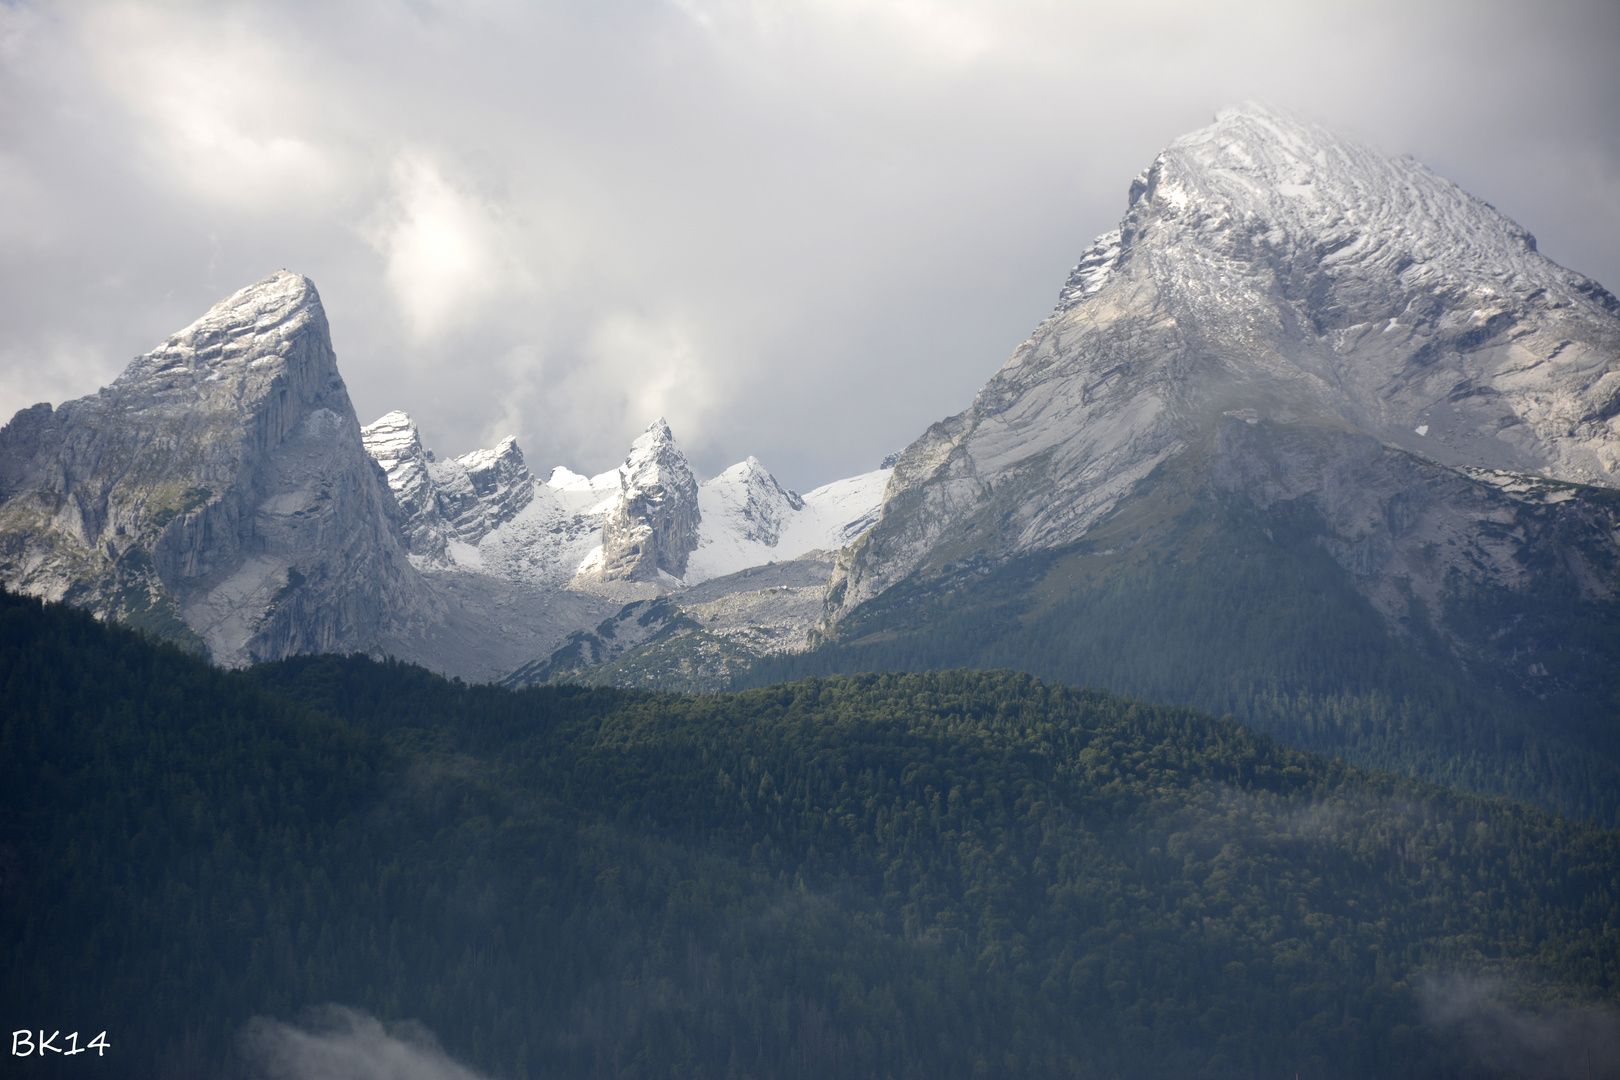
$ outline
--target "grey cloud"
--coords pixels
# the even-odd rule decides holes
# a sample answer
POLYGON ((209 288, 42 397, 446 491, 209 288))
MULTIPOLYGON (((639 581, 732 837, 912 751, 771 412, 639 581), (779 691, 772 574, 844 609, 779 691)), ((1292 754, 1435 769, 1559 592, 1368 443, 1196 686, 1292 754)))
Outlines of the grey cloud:
POLYGON ((482 1076, 447 1057, 429 1030, 417 1023, 386 1026, 365 1013, 338 1005, 329 1005, 313 1013, 307 1026, 294 1026, 260 1016, 251 1021, 242 1037, 249 1064, 268 1080, 483 1080, 482 1076))
POLYGON ((1046 313, 1074 257, 1120 217, 1129 178, 1165 144, 1231 101, 1256 96, 1357 134, 1389 152, 1411 152, 1524 223, 1553 257, 1614 286, 1620 279, 1620 135, 1610 113, 1620 94, 1620 18, 1612 4, 1323 4, 763 3, 689 0, 670 4, 0 5, 0 412, 89 392, 228 292, 282 265, 311 275, 326 299, 338 355, 363 421, 397 407, 413 412, 436 450, 455 454, 515 432, 535 467, 609 468, 652 416, 667 415, 697 468, 711 474, 752 452, 799 490, 864 469, 959 408, 1046 313))

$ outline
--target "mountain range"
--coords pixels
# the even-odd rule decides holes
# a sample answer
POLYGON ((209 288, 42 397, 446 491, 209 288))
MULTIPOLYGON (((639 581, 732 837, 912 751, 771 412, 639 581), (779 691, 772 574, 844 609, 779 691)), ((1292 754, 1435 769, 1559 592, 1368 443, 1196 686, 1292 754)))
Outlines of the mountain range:
POLYGON ((516 440, 442 461, 422 444, 413 421, 397 411, 361 427, 337 369, 323 304, 309 279, 283 270, 228 297, 90 398, 23 410, 0 433, 0 573, 8 586, 43 598, 68 601, 185 645, 229 667, 311 652, 373 651, 413 658, 446 673, 484 679, 507 673, 581 625, 592 625, 632 603, 818 551, 826 558, 871 523, 888 470, 878 470, 798 496, 751 457, 700 486, 662 418, 635 441, 621 468, 590 478, 557 466, 544 481, 531 474, 516 440))
POLYGON ((700 484, 663 419, 651 423, 616 470, 588 477, 559 466, 539 479, 514 441, 440 461, 399 411, 361 427, 339 376, 321 300, 309 279, 283 270, 229 297, 89 398, 23 410, 0 433, 0 580, 13 589, 86 607, 236 667, 315 651, 384 653, 474 681, 583 681, 696 691, 870 668, 1005 667, 1214 710, 1324 753, 1614 821, 1620 800, 1620 303, 1602 287, 1542 257, 1528 231, 1408 157, 1392 159, 1287 114, 1247 104, 1173 143, 1127 186, 1125 217, 1081 255, 1050 314, 962 412, 934 424, 885 467, 797 495, 751 457, 700 484))

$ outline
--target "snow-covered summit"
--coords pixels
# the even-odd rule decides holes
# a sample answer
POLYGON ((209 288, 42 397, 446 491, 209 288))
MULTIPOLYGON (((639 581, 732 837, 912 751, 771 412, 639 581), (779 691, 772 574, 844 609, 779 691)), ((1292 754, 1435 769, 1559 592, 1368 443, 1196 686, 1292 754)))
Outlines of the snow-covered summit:
POLYGON ((1562 304, 1614 311, 1615 300, 1594 283, 1537 254, 1535 236, 1498 211, 1409 156, 1389 157, 1323 127, 1259 103, 1250 102, 1218 111, 1214 124, 1174 140, 1130 185, 1128 210, 1147 202, 1152 212, 1128 217, 1121 227, 1098 238, 1075 267, 1059 298, 1060 313, 1096 293, 1148 227, 1193 227, 1209 235, 1237 232, 1252 256, 1299 253, 1308 261, 1301 271, 1389 280, 1403 288, 1474 288, 1526 299, 1551 294, 1562 304))
POLYGON ((782 487, 771 473, 752 455, 701 485, 700 500, 706 521, 734 520, 733 530, 740 539, 769 546, 775 546, 790 513, 803 509, 804 501, 797 493, 782 487))
POLYGON ((114 391, 123 386, 149 383, 154 376, 192 374, 216 383, 258 360, 262 369, 271 356, 287 357, 289 345, 308 331, 325 332, 325 315, 319 295, 309 277, 282 269, 216 303, 210 310, 149 353, 134 360, 108 389, 114 391))
POLYGON ((559 491, 573 493, 599 494, 606 492, 618 492, 620 485, 619 472, 617 468, 592 476, 588 476, 576 472, 566 466, 555 466, 546 482, 548 486, 559 491))
POLYGON ((1613 300, 1593 283, 1537 254, 1534 235, 1489 205, 1409 156, 1388 157, 1325 128, 1257 104, 1248 103, 1219 112, 1213 125, 1173 141, 1148 172, 1139 197, 1159 201, 1166 220, 1186 213, 1198 217, 1205 227, 1265 222, 1265 231, 1249 230, 1259 245, 1313 249, 1325 274, 1395 279, 1406 289, 1443 287, 1486 288, 1523 299, 1547 290, 1566 303, 1613 308, 1613 300))
POLYGON ((698 491, 702 515, 698 548, 692 555, 684 583, 691 585, 769 563, 797 559, 815 551, 838 552, 875 523, 891 468, 884 468, 824 485, 802 496, 782 487, 757 459, 750 457, 703 484, 698 491))

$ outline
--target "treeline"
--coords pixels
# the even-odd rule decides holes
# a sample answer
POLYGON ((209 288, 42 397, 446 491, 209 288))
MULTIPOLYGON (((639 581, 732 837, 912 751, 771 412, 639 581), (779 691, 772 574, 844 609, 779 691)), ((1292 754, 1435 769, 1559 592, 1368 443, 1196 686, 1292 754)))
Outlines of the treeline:
POLYGON ((1620 835, 1518 805, 1472 797, 1289 750, 1228 720, 1055 686, 1010 672, 854 676, 695 697, 555 686, 513 692, 443 680, 414 667, 353 657, 302 658, 233 675, 68 609, 0 596, 0 937, 8 1027, 107 1029, 116 1059, 12 1063, 39 1075, 224 1076, 252 1071, 237 1036, 255 1014, 291 1019, 325 1001, 425 1023, 457 1058, 496 1077, 1509 1076, 1424 1009, 1427 980, 1459 972, 1507 978, 1525 1011, 1620 998, 1620 835))

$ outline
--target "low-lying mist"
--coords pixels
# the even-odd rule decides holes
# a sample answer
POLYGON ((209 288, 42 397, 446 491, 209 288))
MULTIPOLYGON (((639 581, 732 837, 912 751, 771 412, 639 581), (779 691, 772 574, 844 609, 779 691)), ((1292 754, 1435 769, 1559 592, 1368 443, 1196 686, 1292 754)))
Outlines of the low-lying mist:
POLYGON ((310 1012, 302 1027, 259 1016, 250 1022, 243 1034, 245 1056, 267 1080, 484 1080, 483 1076, 457 1063, 445 1054, 428 1028, 414 1021, 385 1025, 364 1012, 338 1005, 328 1005, 310 1012))

